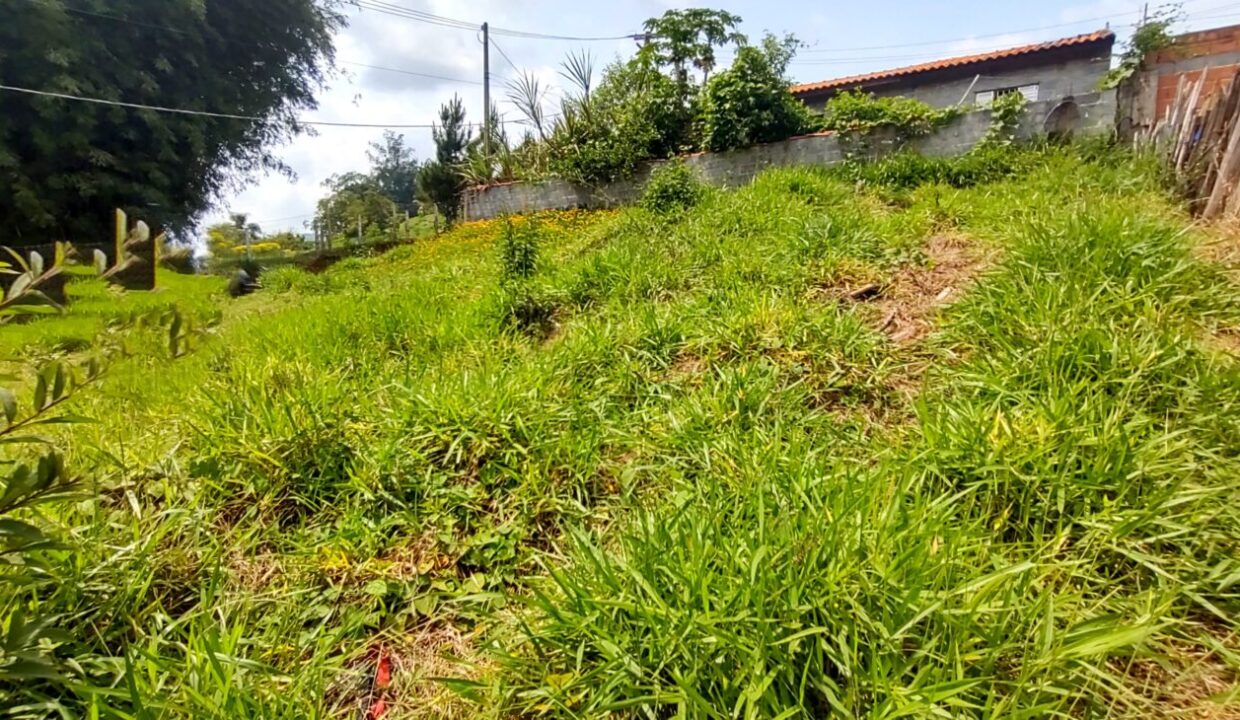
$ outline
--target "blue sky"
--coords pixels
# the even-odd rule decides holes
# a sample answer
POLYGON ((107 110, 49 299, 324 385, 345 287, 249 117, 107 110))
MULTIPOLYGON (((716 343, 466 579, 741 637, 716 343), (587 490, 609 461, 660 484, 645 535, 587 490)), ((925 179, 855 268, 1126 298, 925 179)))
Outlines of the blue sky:
MULTIPOLYGON (((1110 24, 1122 41, 1140 18, 1143 3, 1132 0, 955 1, 875 0, 868 2, 757 2, 676 3, 653 0, 505 0, 480 0, 468 3, 443 0, 384 0, 389 4, 507 29, 573 36, 613 36, 640 31, 643 20, 674 7, 700 6, 725 9, 743 18, 743 31, 755 40, 765 32, 793 33, 806 44, 789 69, 795 81, 809 82, 1088 32, 1110 24)), ((336 39, 341 72, 320 96, 320 109, 306 117, 319 120, 366 123, 423 124, 434 121, 439 105, 458 93, 465 102, 470 120, 479 118, 482 105, 482 52, 476 33, 353 8, 348 11, 349 24, 336 39), (373 69, 367 64, 469 81, 455 82, 373 69)), ((298 174, 295 182, 276 175, 252 178, 249 188, 221 200, 219 210, 208 217, 209 222, 225 218, 228 212, 245 212, 267 230, 302 229, 324 192, 323 181, 334 173, 367 169, 366 146, 381 136, 382 129, 324 128, 277 150, 277 154, 298 174)), ((596 59, 596 67, 633 54, 633 41, 584 42, 498 37, 494 39, 514 65, 492 52, 493 95, 505 115, 517 116, 505 99, 504 80, 517 74, 513 66, 538 75, 547 86, 558 87, 557 65, 568 52, 587 48, 596 59)), ((1182 4, 1187 18, 1179 27, 1186 30, 1240 23, 1240 0, 1188 0, 1182 4)), ((421 159, 434 153, 429 129, 411 129, 402 131, 421 159)), ((554 89, 547 99, 550 112, 556 96, 554 89)), ((520 135, 519 127, 510 127, 509 136, 520 135)))

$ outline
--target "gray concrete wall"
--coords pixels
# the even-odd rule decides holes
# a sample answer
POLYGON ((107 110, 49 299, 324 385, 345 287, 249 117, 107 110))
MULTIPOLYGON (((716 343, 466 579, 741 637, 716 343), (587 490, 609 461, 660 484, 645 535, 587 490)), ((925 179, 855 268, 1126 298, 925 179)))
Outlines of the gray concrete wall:
MULTIPOLYGON (((632 179, 596 188, 577 186, 562 180, 514 183, 468 189, 464 196, 464 219, 481 220, 508 214, 576 208, 605 208, 636 202, 651 172, 662 163, 656 162, 643 167, 632 179)), ((703 182, 720 187, 737 187, 746 184, 763 171, 775 167, 801 165, 830 166, 843 161, 849 151, 857 152, 833 134, 818 134, 721 153, 703 153, 686 156, 682 159, 703 182)), ((991 123, 990 111, 980 110, 963 114, 934 134, 912 141, 909 148, 926 156, 947 157, 967 153, 988 133, 991 123)), ((1080 115, 1080 123, 1076 130, 1081 136, 1113 132, 1116 107, 1115 91, 1077 95, 1074 102, 1080 115)), ((1028 139, 1044 133, 1046 120, 1061 101, 1053 100, 1029 103, 1017 132, 1018 137, 1028 139)), ((867 144, 870 155, 881 155, 898 149, 894 142, 880 133, 871 138, 867 144)))
POLYGON ((905 96, 914 98, 936 107, 948 107, 959 103, 972 104, 977 93, 1032 84, 1039 84, 1039 101, 1089 94, 1099 91, 1101 81, 1110 68, 1110 54, 1100 57, 1079 59, 1051 65, 1040 65, 997 72, 979 77, 975 86, 970 91, 975 75, 949 81, 918 84, 905 84, 874 88, 873 93, 877 96, 905 96))

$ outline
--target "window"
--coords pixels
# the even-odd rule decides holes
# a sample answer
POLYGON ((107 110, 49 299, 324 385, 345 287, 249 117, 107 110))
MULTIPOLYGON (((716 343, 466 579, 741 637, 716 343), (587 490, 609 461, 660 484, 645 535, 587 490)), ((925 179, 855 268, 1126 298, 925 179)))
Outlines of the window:
POLYGON ((987 107, 991 105, 997 97, 1013 93, 1020 93, 1030 102, 1037 101, 1039 97, 1039 85, 1035 83, 1025 85, 977 92, 975 96, 975 102, 978 106, 987 107))

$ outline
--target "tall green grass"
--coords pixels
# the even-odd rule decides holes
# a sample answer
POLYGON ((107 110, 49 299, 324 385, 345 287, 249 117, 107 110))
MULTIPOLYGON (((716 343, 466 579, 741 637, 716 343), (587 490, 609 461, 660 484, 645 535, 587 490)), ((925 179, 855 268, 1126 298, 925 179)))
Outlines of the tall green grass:
MULTIPOLYGON (((932 717, 1150 716, 1205 699, 1190 693, 1201 673, 1234 678, 1240 380, 1235 359, 1210 349, 1207 333, 1240 322, 1235 286, 1192 253, 1194 237, 1138 160, 1049 149, 1011 161, 1021 174, 947 173, 960 185, 881 186, 885 174, 904 179, 908 164, 870 171, 866 185, 814 168, 771 171, 737 192, 696 191, 694 205, 666 215, 638 209, 517 220, 517 232, 538 254, 517 282, 502 267, 503 222, 461 227, 438 240, 335 267, 319 278, 282 270, 264 293, 225 305, 222 323, 187 356, 170 362, 155 336, 138 330, 102 387, 73 401, 99 423, 72 429, 70 462, 89 472, 97 499, 63 506, 54 519, 66 542, 46 557, 46 569, 0 598, 2 618, 20 607, 52 617, 73 639, 55 650, 65 675, 0 689, 9 706, 107 716, 266 717, 358 716, 371 697, 375 654, 395 653, 398 681, 386 699, 394 716, 637 717, 932 717), (996 261, 915 345, 890 342, 872 308, 845 295, 864 283, 892 286, 927 257, 926 238, 948 231, 996 261), (474 638, 455 680, 417 683, 442 648, 417 644, 429 628, 453 628, 474 638), (512 321, 514 299, 538 303, 539 331, 512 321)), ((47 347, 32 325, 21 328, 25 348, 47 347)))

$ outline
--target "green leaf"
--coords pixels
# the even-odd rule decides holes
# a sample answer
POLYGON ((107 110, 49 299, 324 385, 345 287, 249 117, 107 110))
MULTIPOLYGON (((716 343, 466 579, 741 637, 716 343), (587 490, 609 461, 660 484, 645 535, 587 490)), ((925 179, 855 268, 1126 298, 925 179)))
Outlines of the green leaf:
POLYGON ((41 373, 37 378, 33 401, 35 413, 46 408, 47 394, 47 385, 44 377, 41 373))
POLYGON ((3 413, 6 425, 11 425, 14 421, 17 415, 18 408, 15 394, 9 388, 0 388, 0 409, 3 413))
POLYGON ((34 526, 24 522, 9 518, 0 518, 0 537, 5 537, 18 538, 27 542, 39 542, 47 538, 42 531, 34 526))

